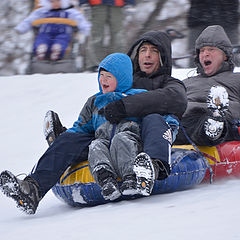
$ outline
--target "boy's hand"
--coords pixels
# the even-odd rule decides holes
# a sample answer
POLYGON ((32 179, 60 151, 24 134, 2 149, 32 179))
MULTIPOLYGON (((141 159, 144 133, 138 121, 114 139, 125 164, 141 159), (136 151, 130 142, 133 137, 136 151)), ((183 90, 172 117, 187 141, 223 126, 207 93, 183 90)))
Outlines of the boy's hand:
POLYGON ((119 123, 122 119, 126 117, 126 111, 123 103, 122 100, 117 100, 119 101, 112 102, 108 104, 103 108, 99 111, 100 116, 101 115, 104 115, 107 120, 111 123, 113 124, 115 123, 119 123))

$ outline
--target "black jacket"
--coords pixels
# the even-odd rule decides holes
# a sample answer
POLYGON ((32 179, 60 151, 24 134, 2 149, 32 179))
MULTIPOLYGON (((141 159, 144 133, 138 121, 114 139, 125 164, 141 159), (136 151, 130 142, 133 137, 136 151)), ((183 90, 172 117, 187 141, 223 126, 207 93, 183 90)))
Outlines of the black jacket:
POLYGON ((127 117, 143 117, 149 114, 158 113, 162 115, 169 114, 173 114, 180 118, 184 112, 187 106, 187 102, 186 91, 184 84, 179 80, 171 77, 172 62, 171 53, 171 42, 167 35, 163 32, 156 31, 152 31, 144 34, 137 40, 129 50, 128 55, 132 58, 134 66, 135 71, 133 77, 133 88, 146 89, 149 91, 145 92, 124 98, 122 100, 126 109, 127 117), (137 58, 137 50, 140 45, 143 41, 147 41, 154 45, 159 49, 163 62, 163 66, 156 72, 151 75, 147 75, 139 69, 137 58))

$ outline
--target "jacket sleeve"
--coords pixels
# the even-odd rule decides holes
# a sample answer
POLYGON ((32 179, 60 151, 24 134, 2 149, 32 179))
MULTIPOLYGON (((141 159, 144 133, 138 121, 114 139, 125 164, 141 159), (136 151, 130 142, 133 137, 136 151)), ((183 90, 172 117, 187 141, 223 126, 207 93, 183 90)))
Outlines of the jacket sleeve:
POLYGON ((168 114, 173 114, 180 118, 184 112, 187 106, 187 100, 186 89, 183 83, 179 80, 172 78, 164 85, 164 87, 130 96, 123 99, 122 100, 126 109, 127 117, 143 117, 149 114, 156 113, 163 115, 168 114))
POLYGON ((77 121, 74 122, 73 127, 69 128, 67 131, 67 132, 88 133, 94 133, 94 130, 92 122, 93 108, 93 106, 95 98, 91 97, 90 97, 85 104, 81 111, 77 120, 77 121))
POLYGON ((15 30, 22 34, 27 32, 32 29, 32 22, 37 19, 44 18, 43 11, 45 11, 41 8, 39 9, 38 9, 34 11, 26 18, 15 27, 15 30))

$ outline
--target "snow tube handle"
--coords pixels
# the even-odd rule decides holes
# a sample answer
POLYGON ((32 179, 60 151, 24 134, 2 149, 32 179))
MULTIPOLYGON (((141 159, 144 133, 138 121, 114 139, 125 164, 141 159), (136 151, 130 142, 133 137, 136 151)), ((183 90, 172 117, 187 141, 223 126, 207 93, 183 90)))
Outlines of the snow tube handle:
POLYGON ((69 25, 73 27, 76 27, 77 26, 77 22, 73 20, 66 18, 41 18, 43 19, 38 19, 32 22, 32 26, 37 26, 43 24, 49 23, 64 24, 69 25))

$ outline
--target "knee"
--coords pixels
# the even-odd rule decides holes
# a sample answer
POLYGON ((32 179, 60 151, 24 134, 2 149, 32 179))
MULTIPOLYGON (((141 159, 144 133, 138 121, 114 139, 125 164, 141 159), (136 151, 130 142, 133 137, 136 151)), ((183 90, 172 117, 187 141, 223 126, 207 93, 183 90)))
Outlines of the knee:
POLYGON ((62 48, 61 44, 53 44, 51 49, 51 53, 50 58, 52 61, 55 61, 60 59, 61 51, 62 53, 62 48))
POLYGON ((152 125, 157 124, 159 127, 159 124, 163 123, 166 124, 166 123, 163 117, 161 116, 163 115, 157 114, 150 114, 146 116, 142 119, 142 126, 149 126, 147 125, 154 126, 152 125))
POLYGON ((45 59, 48 47, 47 44, 41 44, 37 46, 36 51, 36 55, 38 60, 43 60, 45 59))

